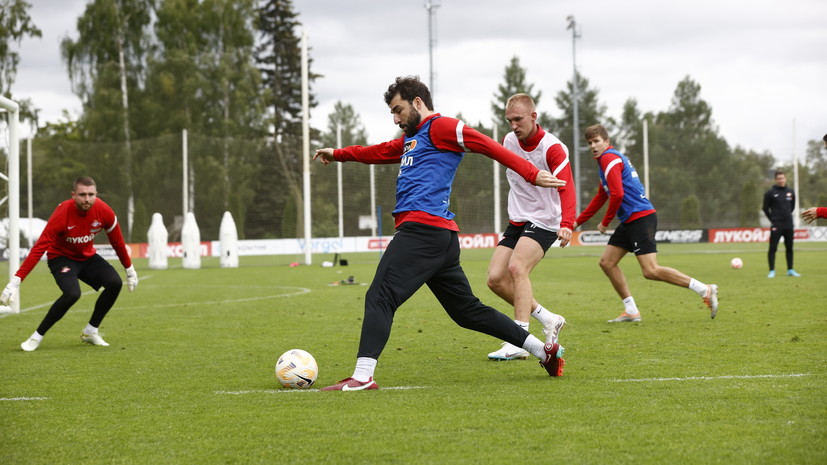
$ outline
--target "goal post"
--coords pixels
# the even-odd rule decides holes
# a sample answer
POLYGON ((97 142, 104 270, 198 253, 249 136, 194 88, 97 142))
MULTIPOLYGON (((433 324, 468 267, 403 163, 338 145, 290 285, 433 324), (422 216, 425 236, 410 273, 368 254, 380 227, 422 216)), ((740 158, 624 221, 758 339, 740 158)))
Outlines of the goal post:
MULTIPOLYGON (((0 108, 8 113, 8 133, 7 174, 0 174, 8 183, 8 195, 6 199, 8 206, 8 218, 7 245, 9 276, 10 280, 19 267, 20 261, 19 230, 20 187, 19 166, 19 105, 15 102, 0 95, 0 108)), ((0 313, 20 313, 20 296, 18 296, 10 306, 0 306, 0 313)), ((5 286, 1 282, 0 286, 5 286)))

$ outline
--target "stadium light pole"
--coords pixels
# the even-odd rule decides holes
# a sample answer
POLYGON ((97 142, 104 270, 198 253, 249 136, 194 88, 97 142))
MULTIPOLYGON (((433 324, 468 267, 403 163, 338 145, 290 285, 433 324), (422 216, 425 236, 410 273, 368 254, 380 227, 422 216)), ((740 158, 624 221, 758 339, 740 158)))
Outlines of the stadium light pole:
MULTIPOLYGON (((499 233, 501 226, 501 207, 500 176, 500 165, 496 160, 492 160, 493 164, 493 182, 494 204, 494 233, 499 233)), ((498 141, 498 126, 495 119, 493 126, 493 140, 498 141)))
MULTIPOLYGON (((343 238, 343 200, 342 177, 342 167, 343 163, 336 163, 337 167, 337 185, 338 207, 338 222, 339 238, 343 238)), ((342 128, 341 121, 338 121, 336 128, 336 141, 337 139, 336 147, 342 147, 342 128)))
POLYGON ((581 172, 580 167, 579 126, 579 92, 577 79, 576 56, 576 41, 580 36, 577 28, 577 24, 573 15, 567 17, 568 24, 567 29, 571 29, 572 33, 572 52, 573 74, 572 85, 573 129, 574 170, 575 191, 577 192, 576 199, 576 211, 580 211, 581 200, 580 177, 581 172))
POLYGON ((311 223, 311 213, 309 151, 309 80, 307 38, 306 34, 303 30, 301 44, 301 82, 302 104, 302 156, 303 162, 304 230, 305 248, 304 246, 305 264, 308 265, 312 264, 311 223))
POLYGON ((440 7, 440 0, 425 0, 424 6, 428 13, 428 28, 429 60, 429 84, 432 100, 435 100, 436 90, 436 75, 434 67, 434 50, 436 46, 436 9, 440 7))
POLYGON ((800 209, 799 202, 800 197, 799 184, 799 166, 797 153, 795 145, 796 127, 796 122, 793 118, 792 125, 792 149, 793 169, 794 183, 795 201, 793 218, 794 220, 794 227, 798 228, 800 225, 800 217, 799 213, 800 209))

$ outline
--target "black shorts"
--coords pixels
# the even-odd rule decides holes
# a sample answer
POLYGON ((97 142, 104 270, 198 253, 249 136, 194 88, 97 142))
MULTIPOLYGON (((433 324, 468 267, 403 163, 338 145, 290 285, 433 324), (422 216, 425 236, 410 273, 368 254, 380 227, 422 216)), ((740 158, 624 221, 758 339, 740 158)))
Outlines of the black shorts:
POLYGON ((86 261, 78 261, 62 256, 53 257, 48 260, 48 265, 50 270, 59 286, 62 281, 67 280, 79 280, 85 283, 97 291, 107 283, 117 281, 120 277, 114 267, 101 256, 97 254, 86 261))
POLYGON ((506 229, 501 240, 497 245, 514 249, 519 239, 524 236, 534 240, 540 245, 545 253, 557 239, 557 234, 555 232, 541 228, 530 222, 528 222, 521 226, 516 226, 510 222, 506 229))
POLYGON ((615 230, 609 239, 608 244, 625 249, 637 255, 643 255, 657 252, 656 242, 655 238, 657 227, 657 221, 656 212, 652 214, 642 217, 628 223, 621 223, 615 230))

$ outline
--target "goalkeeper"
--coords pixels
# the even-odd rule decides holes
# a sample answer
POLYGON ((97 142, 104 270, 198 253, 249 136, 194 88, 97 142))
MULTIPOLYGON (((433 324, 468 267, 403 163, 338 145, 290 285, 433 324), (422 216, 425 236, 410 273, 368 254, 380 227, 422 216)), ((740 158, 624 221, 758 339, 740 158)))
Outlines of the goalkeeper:
POLYGON ((95 236, 100 232, 104 231, 126 271, 128 290, 132 291, 137 287, 138 278, 125 244, 117 218, 111 207, 97 197, 96 184, 92 177, 82 176, 74 182, 71 200, 60 203, 53 213, 38 240, 21 266, 0 295, 0 303, 6 305, 13 301, 21 283, 37 264, 45 252, 50 270, 62 294, 53 304, 35 332, 20 347, 25 351, 34 351, 39 345, 47 331, 58 321, 81 296, 79 280, 97 290, 103 289, 96 302, 91 318, 81 334, 81 342, 101 346, 108 346, 98 332, 100 324, 117 299, 123 284, 122 279, 114 268, 104 258, 97 254, 93 244, 95 236))

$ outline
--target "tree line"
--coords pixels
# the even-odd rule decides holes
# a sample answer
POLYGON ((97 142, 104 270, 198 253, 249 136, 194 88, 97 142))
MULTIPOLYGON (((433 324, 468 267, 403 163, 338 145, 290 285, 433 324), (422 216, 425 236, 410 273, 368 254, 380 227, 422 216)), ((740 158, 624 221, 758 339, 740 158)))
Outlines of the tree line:
MULTIPOLYGON (((174 239, 182 216, 182 131, 187 129, 190 189, 187 195, 205 238, 217 238, 222 211, 232 212, 243 239, 303 236, 302 155, 299 18, 290 0, 93 0, 77 20, 77 37, 64 39, 60 48, 73 89, 83 104, 80 118, 39 124, 36 108, 24 101, 23 118, 38 129, 33 144, 34 216, 47 217, 58 202, 65 199, 74 178, 83 173, 99 179, 101 197, 113 206, 126 225, 128 240, 143 241, 153 212, 162 213, 174 239)), ((770 186, 771 173, 778 165, 772 155, 729 145, 717 131, 710 106, 701 96, 701 86, 688 76, 677 85, 668 110, 642 113, 633 97, 626 101, 619 118, 613 118, 586 77, 577 73, 579 129, 599 121, 609 129, 613 142, 642 170, 643 120, 647 120, 651 172, 649 189, 663 228, 758 226, 762 192, 770 186)), ((539 123, 573 149, 573 82, 552 97, 560 117, 551 116, 552 107, 527 79, 517 55, 505 66, 502 84, 492 93, 491 111, 502 117, 506 98, 516 92, 526 92, 538 102, 539 123)), ((459 172, 452 201, 466 232, 491 232, 492 164, 486 157, 468 155, 459 172)), ((0 49, 0 90, 10 99, 19 58, 8 44, 41 34, 28 15, 29 4, 24 0, 4 0, 0 34, 7 45, 0 49)), ((336 236, 337 229, 335 170, 313 166, 313 235, 336 236)), ((350 104, 338 102, 328 118, 328 127, 311 129, 312 147, 335 146, 338 129, 344 145, 366 144, 366 131, 350 104)), ((827 204, 827 157, 816 140, 808 145, 806 162, 799 170, 801 205, 827 204)), ((344 173, 347 192, 346 235, 365 235, 358 227, 358 216, 369 214, 368 168, 348 165, 344 173)), ((393 226, 387 214, 392 210, 396 166, 376 166, 377 204, 385 215, 381 233, 392 234, 393 226)), ((581 141, 580 203, 585 206, 597 187, 597 166, 581 141)), ((313 73, 312 48, 310 52, 311 109, 316 106, 312 84, 323 77, 313 73)), ((495 128, 466 122, 491 136, 495 128)), ((503 116, 497 133, 501 138, 508 130, 503 116)), ((503 193, 507 192, 506 176, 501 176, 503 193)))

